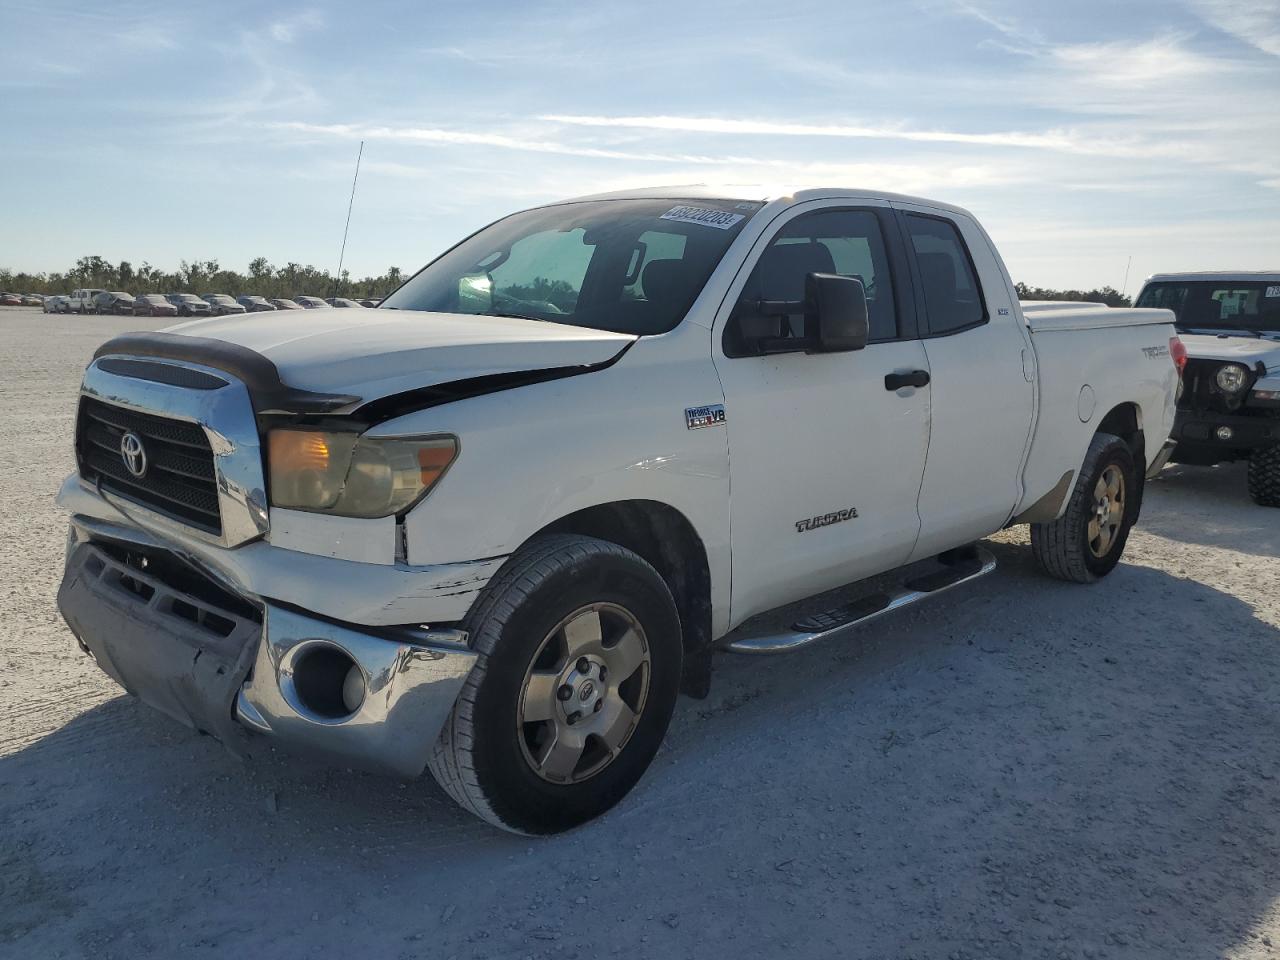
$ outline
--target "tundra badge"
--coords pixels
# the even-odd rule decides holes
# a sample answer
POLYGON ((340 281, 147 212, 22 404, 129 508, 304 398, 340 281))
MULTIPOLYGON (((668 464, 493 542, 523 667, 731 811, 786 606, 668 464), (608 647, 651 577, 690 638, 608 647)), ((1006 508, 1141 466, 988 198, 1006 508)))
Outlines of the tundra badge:
POLYGON ((795 522, 797 532, 805 532, 858 517, 858 512, 856 508, 847 508, 841 510, 795 522))

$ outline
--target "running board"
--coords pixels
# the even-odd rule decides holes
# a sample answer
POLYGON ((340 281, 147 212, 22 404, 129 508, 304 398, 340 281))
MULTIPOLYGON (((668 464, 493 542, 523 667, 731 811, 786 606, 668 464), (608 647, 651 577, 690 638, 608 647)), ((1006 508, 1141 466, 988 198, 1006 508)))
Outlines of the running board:
POLYGON ((830 610, 806 616, 794 623, 788 632, 765 634, 740 638, 724 647, 732 652, 746 654, 770 654, 787 653, 814 643, 843 636, 862 624, 991 573, 997 566, 995 557, 982 547, 977 547, 972 555, 939 570, 906 581, 898 591, 873 594, 830 610))

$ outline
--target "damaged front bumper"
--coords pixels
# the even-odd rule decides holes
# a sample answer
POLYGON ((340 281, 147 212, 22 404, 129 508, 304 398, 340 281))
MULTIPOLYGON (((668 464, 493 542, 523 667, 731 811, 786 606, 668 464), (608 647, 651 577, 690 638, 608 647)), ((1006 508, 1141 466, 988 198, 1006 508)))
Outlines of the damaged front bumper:
POLYGON ((410 778, 419 776, 475 659, 462 630, 419 627, 365 627, 320 618, 271 599, 242 597, 197 567, 152 542, 103 535, 73 521, 58 605, 82 649, 128 692, 188 726, 216 737, 238 755, 252 755, 261 735, 287 746, 341 763, 410 778))

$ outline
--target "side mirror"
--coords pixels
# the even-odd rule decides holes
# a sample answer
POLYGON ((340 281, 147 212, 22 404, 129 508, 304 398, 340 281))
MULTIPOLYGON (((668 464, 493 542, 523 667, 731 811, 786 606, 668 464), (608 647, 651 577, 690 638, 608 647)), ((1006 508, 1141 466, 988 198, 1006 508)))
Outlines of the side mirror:
POLYGON ((864 285, 859 278, 819 273, 810 273, 806 276, 805 321, 805 336, 809 343, 809 352, 833 352, 861 350, 867 345, 869 334, 869 322, 868 307, 864 285))

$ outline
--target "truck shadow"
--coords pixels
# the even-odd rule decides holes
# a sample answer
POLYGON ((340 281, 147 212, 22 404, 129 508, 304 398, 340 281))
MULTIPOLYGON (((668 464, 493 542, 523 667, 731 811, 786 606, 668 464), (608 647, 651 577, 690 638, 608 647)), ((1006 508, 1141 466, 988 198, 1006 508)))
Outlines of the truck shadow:
MULTIPOLYGON (((688 752, 723 754, 708 775, 727 779, 722 793, 750 797, 750 813, 774 820, 800 807, 805 827, 789 840, 795 862, 823 863, 834 845, 853 853, 843 874, 863 915, 892 919, 899 937, 923 926, 934 932, 909 943, 923 955, 998 956, 1222 956, 1260 940, 1277 899, 1274 860, 1280 853, 1280 761, 1274 748, 1280 729, 1280 632, 1238 597, 1153 569, 1124 563, 1104 582, 1087 588, 1046 580, 1036 567, 1021 532, 986 543, 1001 563, 995 575, 896 621, 886 618, 840 648, 815 648, 764 666, 756 659, 722 656, 708 705, 686 712, 677 733, 688 752), (749 750, 792 759, 761 770, 749 750)), ((870 946, 897 956, 893 936, 880 936, 870 946)))
POLYGON ((1234 463, 1211 467, 1175 465, 1166 468, 1146 489, 1146 503, 1137 529, 1174 541, 1220 547, 1267 558, 1280 557, 1280 510, 1259 506, 1250 499, 1247 490, 1247 463, 1234 463))
POLYGON ((530 943, 585 955, 648 938, 648 952, 735 958, 745 953, 850 956, 1218 956, 1248 941, 1277 896, 1274 868, 1279 853, 1280 632, 1240 599, 1158 570, 1127 564, 1094 588, 1061 584, 1041 578, 1014 534, 988 544, 1002 564, 997 574, 910 614, 881 621, 853 640, 772 660, 719 656, 710 699, 680 702, 667 746, 633 795, 607 817, 565 836, 535 841, 500 834, 458 809, 429 779, 410 785, 279 756, 247 764, 125 697, 102 704, 0 762, 0 942, 82 951, 97 958, 177 955, 198 945, 211 957, 274 944, 266 955, 305 956, 356 942, 368 957, 500 955, 530 943))

